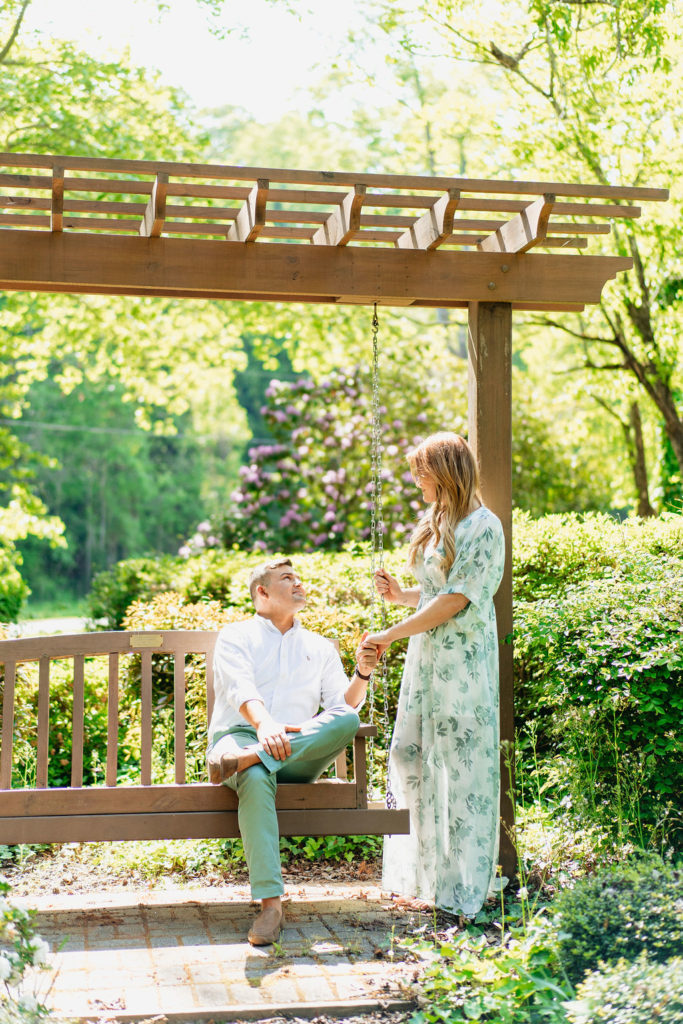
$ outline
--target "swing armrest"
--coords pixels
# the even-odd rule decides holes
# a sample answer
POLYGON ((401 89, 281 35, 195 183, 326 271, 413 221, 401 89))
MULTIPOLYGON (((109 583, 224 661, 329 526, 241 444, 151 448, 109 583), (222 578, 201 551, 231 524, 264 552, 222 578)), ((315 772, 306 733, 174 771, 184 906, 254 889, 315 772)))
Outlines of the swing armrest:
POLYGON ((364 737, 373 737, 377 735, 377 726, 361 723, 361 724, 355 736, 364 737))

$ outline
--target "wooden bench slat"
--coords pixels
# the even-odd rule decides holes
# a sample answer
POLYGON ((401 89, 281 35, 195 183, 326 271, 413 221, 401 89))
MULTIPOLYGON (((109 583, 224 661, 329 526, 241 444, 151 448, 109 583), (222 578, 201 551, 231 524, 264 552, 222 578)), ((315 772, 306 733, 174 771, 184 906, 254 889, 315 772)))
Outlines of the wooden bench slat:
POLYGON ((118 737, 119 715, 119 652, 110 652, 108 662, 108 706, 107 729, 107 756, 105 782, 108 787, 115 787, 117 783, 118 763, 118 737))
POLYGON ((185 655, 177 652, 174 657, 174 745, 175 779, 176 784, 181 785, 186 782, 186 709, 185 705, 186 693, 185 670, 185 655))
POLYGON ((151 785, 152 781, 151 763, 152 759, 152 651, 144 648, 141 652, 141 780, 142 786, 151 785))
MULTIPOLYGON (((130 813, 132 808, 137 813, 184 812, 237 809, 237 796, 231 788, 205 783, 195 783, 190 785, 96 787, 56 788, 47 790, 17 789, 0 792, 0 817, 83 814, 113 814, 130 813)), ((352 808, 356 807, 355 784, 322 780, 308 784, 290 783, 280 785, 277 790, 276 805, 277 809, 320 808, 352 808)))
POLYGON ((45 656, 40 659, 39 666, 39 690, 38 713, 37 748, 36 785, 41 788, 46 788, 48 784, 49 742, 49 704, 50 682, 50 659, 45 656))
POLYGON ((16 663, 8 660, 5 664, 5 671, 3 691, 2 718, 2 746, 0 752, 0 787, 8 790, 11 786, 13 742, 14 718, 14 697, 16 674, 16 663))
MULTIPOLYGON (((38 661, 44 654, 53 659, 73 657, 77 653, 86 657, 107 655, 111 652, 132 653, 130 643, 131 632, 103 631, 84 634, 69 634, 22 638, 0 641, 0 664, 6 660, 15 662, 38 661)), ((212 656, 216 640, 216 633, 212 631, 174 630, 158 631, 136 631, 134 635, 138 636, 163 634, 162 650, 181 651, 185 653, 207 653, 212 656)))
MULTIPOLYGON (((73 842, 165 839, 236 838, 240 836, 236 811, 200 811, 195 812, 143 814, 36 816, 9 817, 2 821, 3 841, 7 843, 73 842)), ((280 834, 284 836, 362 835, 405 834, 409 833, 409 811, 390 810, 372 805, 366 809, 344 809, 344 827, 340 834, 340 812, 335 809, 283 810, 278 812, 280 834)))
POLYGON ((207 722, 211 721, 214 705, 214 677, 213 660, 207 652, 206 659, 206 693, 207 715, 207 722))
POLYGON ((72 755, 71 786, 75 788, 83 785, 83 754, 84 732, 84 657, 81 653, 74 656, 74 657, 73 670, 73 699, 72 722, 72 755))

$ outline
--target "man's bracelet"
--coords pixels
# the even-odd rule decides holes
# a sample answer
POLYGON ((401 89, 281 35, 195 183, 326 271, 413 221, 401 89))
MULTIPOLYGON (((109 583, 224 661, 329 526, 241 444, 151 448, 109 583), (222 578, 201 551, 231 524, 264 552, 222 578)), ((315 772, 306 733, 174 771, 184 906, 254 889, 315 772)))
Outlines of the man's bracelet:
POLYGON ((364 681, 368 681, 372 675, 372 671, 370 674, 366 675, 361 674, 359 670, 357 664, 355 667, 355 675, 359 677, 360 679, 364 681))

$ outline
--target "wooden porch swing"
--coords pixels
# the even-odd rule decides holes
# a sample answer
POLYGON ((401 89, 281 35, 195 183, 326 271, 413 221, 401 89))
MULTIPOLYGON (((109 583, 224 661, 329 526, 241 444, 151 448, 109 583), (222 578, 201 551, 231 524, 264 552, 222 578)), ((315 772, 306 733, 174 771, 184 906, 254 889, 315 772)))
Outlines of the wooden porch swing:
MULTIPOLYGON (((599 301, 605 283, 633 266, 630 257, 584 253, 595 236, 610 234, 612 223, 640 217, 639 202, 667 200, 668 190, 653 188, 259 168, 6 153, 0 156, 0 250, 0 288, 8 290, 425 307, 467 308, 469 324, 469 437, 480 462, 484 500, 503 522, 507 551, 506 571, 496 599, 500 648, 501 740, 513 742, 511 523, 512 499, 511 418, 512 310, 572 311, 599 301)), ((0 834, 5 842, 237 835, 234 795, 222 787, 185 784, 185 655, 196 651, 207 657, 208 697, 211 701, 210 664, 214 633, 106 633, 0 642, 0 659, 5 665, 0 763, 0 834), (116 787, 119 659, 125 651, 142 654, 142 785, 116 787), (82 788, 85 662, 98 653, 109 662, 109 745, 104 787, 82 788), (72 787, 48 790, 49 659, 74 657, 72 787), (158 649, 174 655, 175 784, 151 785, 152 653, 158 649), (28 659, 40 663, 35 787, 12 788, 15 666, 28 659)), ((356 738, 354 780, 278 787, 278 811, 283 834, 372 834, 407 831, 407 814, 368 804, 364 746, 368 725, 356 738)), ((507 760, 502 755, 501 860, 503 874, 514 874, 512 787, 507 760)))

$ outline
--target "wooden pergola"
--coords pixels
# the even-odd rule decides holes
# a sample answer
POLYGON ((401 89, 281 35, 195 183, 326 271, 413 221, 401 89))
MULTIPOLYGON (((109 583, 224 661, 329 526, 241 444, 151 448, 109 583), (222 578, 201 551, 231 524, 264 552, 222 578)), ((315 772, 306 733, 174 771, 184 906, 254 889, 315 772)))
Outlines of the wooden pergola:
MULTIPOLYGON (((599 301, 605 282, 632 267, 632 259, 587 251, 596 236, 609 235, 612 221, 640 217, 640 202, 667 200, 668 190, 654 188, 299 170, 6 153, 0 155, 0 288, 10 290, 324 303, 378 304, 393 307, 468 308, 469 325, 469 438, 479 457, 485 502, 503 521, 507 544, 506 572, 497 599, 501 676, 501 739, 513 741, 511 522, 512 498, 511 421, 512 314, 514 310, 572 311, 599 301)), ((503 765, 501 858, 504 872, 513 875, 511 784, 503 765)))

